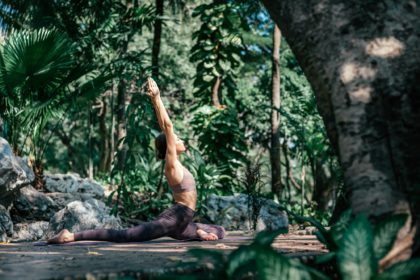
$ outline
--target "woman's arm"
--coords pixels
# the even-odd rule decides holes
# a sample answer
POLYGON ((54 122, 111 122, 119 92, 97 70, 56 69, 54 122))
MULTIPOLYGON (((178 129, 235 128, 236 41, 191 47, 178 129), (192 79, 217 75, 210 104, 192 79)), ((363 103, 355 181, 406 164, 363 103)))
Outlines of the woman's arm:
POLYGON ((160 97, 160 92, 158 87, 156 83, 152 78, 148 78, 147 85, 148 83, 148 94, 151 98, 152 103, 155 110, 158 122, 162 130, 166 137, 167 144, 166 163, 168 167, 175 167, 176 157, 177 159, 176 150, 176 137, 173 130, 173 125, 166 110, 162 101, 160 97))

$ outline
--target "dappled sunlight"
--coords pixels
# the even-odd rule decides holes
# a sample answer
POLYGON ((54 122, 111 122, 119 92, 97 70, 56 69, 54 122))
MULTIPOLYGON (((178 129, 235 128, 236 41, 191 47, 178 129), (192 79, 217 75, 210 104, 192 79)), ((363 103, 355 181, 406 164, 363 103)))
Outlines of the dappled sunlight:
POLYGON ((364 103, 367 103, 371 101, 372 89, 372 88, 368 86, 364 86, 350 92, 349 95, 352 101, 356 101, 364 103))
POLYGON ((56 252, 52 252, 48 251, 44 252, 24 251, 1 251, 0 254, 18 255, 61 255, 64 253, 56 252))
POLYGON ((348 83, 353 81, 357 79, 358 78, 368 79, 372 79, 376 76, 377 70, 370 67, 358 65, 358 64, 351 62, 350 63, 345 63, 342 67, 341 66, 340 77, 343 83, 348 83))
POLYGON ((365 50, 368 55, 384 58, 394 58, 399 56, 403 53, 404 49, 405 48, 403 43, 394 37, 392 36, 390 37, 380 38, 376 38, 369 42, 367 45, 365 50))

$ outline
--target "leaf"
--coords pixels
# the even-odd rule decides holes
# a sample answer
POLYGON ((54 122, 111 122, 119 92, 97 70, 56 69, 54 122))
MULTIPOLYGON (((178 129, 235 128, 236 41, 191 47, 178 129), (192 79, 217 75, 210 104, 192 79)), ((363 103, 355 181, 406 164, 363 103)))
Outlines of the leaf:
POLYGON ((376 273, 377 265, 373 253, 373 234, 371 225, 366 216, 362 214, 357 216, 349 226, 342 239, 339 249, 337 253, 338 265, 343 279, 358 279, 360 280, 369 279, 376 273))
POLYGON ((373 279, 378 280, 387 280, 400 279, 398 280, 407 279, 411 279, 416 275, 420 273, 420 259, 418 258, 414 258, 416 259, 412 259, 394 264, 378 276, 373 279))
POLYGON ((344 233, 347 229, 351 219, 352 211, 351 209, 344 211, 343 213, 340 217, 338 221, 332 226, 330 232, 333 239, 337 246, 340 242, 344 234, 344 233))
POLYGON ((254 243, 265 246, 269 246, 279 234, 285 234, 289 231, 288 230, 287 228, 283 228, 281 229, 280 229, 272 231, 261 231, 256 237, 254 243))
POLYGON ((257 259, 257 267, 258 271, 259 279, 265 280, 280 279, 311 279, 310 273, 306 270, 304 266, 294 262, 287 258, 282 256, 273 250, 267 248, 259 253, 257 259))
MULTIPOLYGON (((254 262, 257 254, 257 247, 255 246, 252 245, 248 246, 241 246, 236 250, 229 255, 229 261, 227 265, 226 272, 229 277, 233 277, 236 271, 242 267, 251 265, 250 264, 250 263, 254 262)), ((238 277, 234 277, 235 279, 238 277)))
POLYGON ((406 214, 401 214, 392 216, 385 220, 377 224, 374 231, 374 236, 373 247, 375 256, 377 260, 381 259, 386 255, 393 245, 398 232, 405 223, 407 219, 408 215, 406 214))

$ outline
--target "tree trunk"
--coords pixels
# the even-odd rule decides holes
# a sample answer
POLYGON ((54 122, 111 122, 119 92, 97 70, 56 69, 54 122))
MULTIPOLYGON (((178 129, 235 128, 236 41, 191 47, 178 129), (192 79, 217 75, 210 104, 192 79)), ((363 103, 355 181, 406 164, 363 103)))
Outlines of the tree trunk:
POLYGON ((212 102, 213 106, 218 107, 220 107, 221 104, 219 98, 219 91, 221 82, 221 78, 218 76, 217 76, 212 88, 212 102))
POLYGON ((106 120, 108 108, 108 103, 107 99, 110 91, 106 91, 108 92, 102 96, 100 104, 99 121, 100 146, 100 161, 98 171, 104 173, 109 172, 111 165, 110 139, 113 135, 109 133, 106 123, 106 120))
POLYGON ((337 152, 344 172, 345 188, 349 196, 352 209, 356 213, 364 212, 374 219, 392 213, 411 211, 414 220, 419 226, 420 216, 420 202, 418 198, 420 182, 420 114, 420 32, 420 10, 415 1, 395 1, 391 4, 383 1, 281 0, 263 0, 270 14, 282 30, 316 94, 318 108, 325 123, 330 141, 337 152))
POLYGON ((159 57, 161 41, 162 27, 162 18, 164 10, 164 1, 162 0, 157 0, 155 1, 156 9, 156 19, 154 23, 154 33, 152 51, 152 76, 157 79, 159 78, 159 57))
POLYGON ((271 185, 272 189, 272 193, 280 199, 282 191, 281 178, 281 156, 280 133, 280 116, 279 112, 280 106, 280 76, 279 55, 281 39, 281 34, 280 30, 275 23, 273 34, 272 66, 272 79, 271 120, 271 139, 270 156, 272 179, 271 185))
POLYGON ((118 168, 120 171, 124 170, 127 150, 126 149, 126 145, 124 144, 124 140, 126 136, 127 132, 126 127, 126 120, 125 116, 126 108, 125 101, 126 103, 126 84, 125 79, 121 78, 118 84, 117 91, 117 115, 116 113, 117 121, 117 137, 118 141, 117 142, 118 146, 117 147, 118 154, 117 155, 117 160, 118 168))

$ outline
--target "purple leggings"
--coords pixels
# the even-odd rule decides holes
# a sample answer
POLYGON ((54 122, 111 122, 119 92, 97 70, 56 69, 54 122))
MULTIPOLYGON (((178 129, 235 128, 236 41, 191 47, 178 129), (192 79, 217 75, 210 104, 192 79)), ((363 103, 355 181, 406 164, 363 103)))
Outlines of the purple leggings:
POLYGON ((209 233, 213 233, 217 235, 219 239, 224 238, 225 231, 223 227, 215 225, 210 225, 197 223, 193 223, 192 220, 195 212, 191 209, 184 205, 177 203, 162 213, 153 221, 144 223, 134 227, 123 230, 107 229, 101 229, 89 230, 75 233, 75 241, 86 240, 95 240, 117 242, 135 242, 146 241, 162 237, 167 236, 180 240, 201 240, 197 234, 197 229, 201 229, 209 233))

